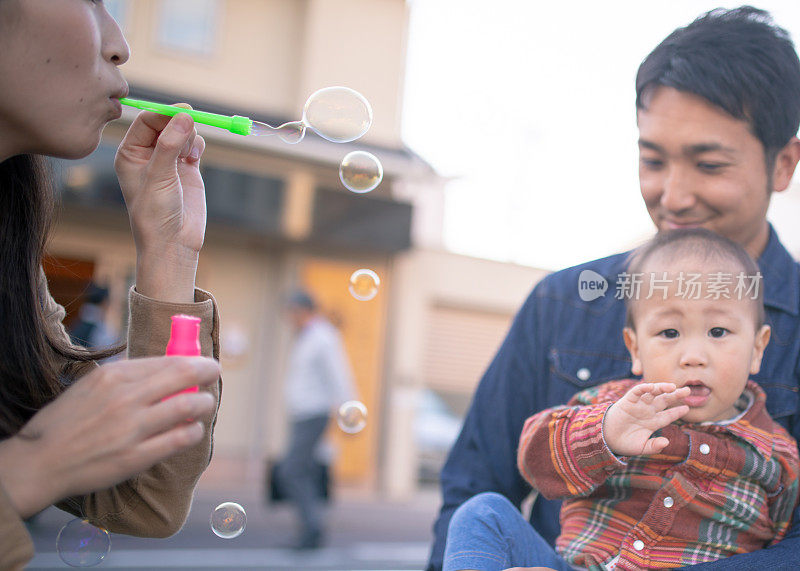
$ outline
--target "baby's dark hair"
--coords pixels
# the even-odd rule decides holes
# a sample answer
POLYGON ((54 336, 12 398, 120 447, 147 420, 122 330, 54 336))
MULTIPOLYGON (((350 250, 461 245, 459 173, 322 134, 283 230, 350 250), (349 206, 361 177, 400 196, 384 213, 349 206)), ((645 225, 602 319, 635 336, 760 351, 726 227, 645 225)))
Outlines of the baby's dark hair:
MULTIPOLYGON (((731 261, 738 265, 744 275, 744 285, 750 294, 755 305, 756 327, 761 327, 765 321, 765 314, 763 300, 763 284, 758 282, 761 278, 757 264, 741 245, 723 236, 703 228, 688 228, 661 232, 649 241, 632 252, 629 258, 626 271, 630 276, 641 275, 648 260, 657 254, 669 262, 689 257, 707 262, 731 261)), ((634 328, 632 307, 636 296, 626 296, 626 327, 634 328)), ((734 281, 739 277, 734 275, 734 281)))

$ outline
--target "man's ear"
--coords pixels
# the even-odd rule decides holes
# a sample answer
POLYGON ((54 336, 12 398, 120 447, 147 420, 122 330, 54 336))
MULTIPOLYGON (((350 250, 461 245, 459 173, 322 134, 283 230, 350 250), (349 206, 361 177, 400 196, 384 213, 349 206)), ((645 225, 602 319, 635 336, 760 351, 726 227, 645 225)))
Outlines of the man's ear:
POLYGON ((781 149, 776 156, 774 165, 772 168, 772 190, 776 192, 781 192, 785 190, 789 187, 797 165, 800 160, 800 139, 793 137, 784 148, 781 149))
POLYGON ((755 339, 751 363, 750 374, 757 374, 760 370, 761 363, 765 349, 769 341, 771 334, 771 329, 769 325, 763 325, 756 334, 755 339))
POLYGON ((638 344, 637 342, 636 333, 631 327, 625 327, 623 330, 623 336, 625 344, 630 354, 632 363, 632 371, 634 375, 642 375, 642 365, 639 356, 638 344))

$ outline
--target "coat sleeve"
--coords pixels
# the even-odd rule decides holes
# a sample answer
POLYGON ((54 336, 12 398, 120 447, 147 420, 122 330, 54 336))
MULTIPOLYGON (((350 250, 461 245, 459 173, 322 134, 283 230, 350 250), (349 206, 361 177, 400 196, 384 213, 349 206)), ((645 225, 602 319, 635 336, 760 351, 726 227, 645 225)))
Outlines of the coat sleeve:
MULTIPOLYGON (((216 409, 212 417, 204 422, 204 438, 199 444, 155 465, 131 479, 108 489, 82 496, 67 498, 56 506, 79 517, 87 517, 96 525, 102 526, 112 532, 137 536, 166 537, 177 533, 183 525, 188 515, 195 486, 211 459, 214 428, 219 407, 222 383, 220 379, 207 390, 215 397, 216 409)), ((200 335, 202 354, 219 359, 219 317, 215 301, 210 294, 199 289, 195 291, 195 303, 189 304, 166 303, 147 298, 131 288, 128 341, 128 358, 163 355, 169 338, 171 315, 181 313, 202 318, 200 335)))
POLYGON ((604 483, 607 478, 625 465, 624 459, 616 456, 608 447, 603 436, 603 422, 606 411, 624 392, 630 381, 610 383, 578 393, 567 405, 550 408, 533 415, 526 421, 521 434, 518 452, 518 467, 523 477, 547 499, 562 499, 587 496, 604 483))

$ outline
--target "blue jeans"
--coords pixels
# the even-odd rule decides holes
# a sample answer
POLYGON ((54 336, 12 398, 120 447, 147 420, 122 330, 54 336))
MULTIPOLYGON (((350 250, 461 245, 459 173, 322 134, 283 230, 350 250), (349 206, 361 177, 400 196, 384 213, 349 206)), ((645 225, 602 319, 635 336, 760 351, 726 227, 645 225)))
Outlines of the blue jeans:
POLYGON ((507 498, 497 493, 487 492, 472 497, 456 510, 449 524, 444 557, 443 571, 471 570, 486 571, 499 571, 512 567, 546 566, 559 571, 573 570, 536 531, 507 498))

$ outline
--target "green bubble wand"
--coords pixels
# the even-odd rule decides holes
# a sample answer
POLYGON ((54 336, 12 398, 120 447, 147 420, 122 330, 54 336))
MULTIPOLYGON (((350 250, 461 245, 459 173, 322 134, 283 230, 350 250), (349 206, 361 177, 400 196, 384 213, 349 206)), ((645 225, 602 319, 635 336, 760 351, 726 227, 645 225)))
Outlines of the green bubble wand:
POLYGON ((301 121, 294 121, 285 123, 277 127, 273 127, 265 123, 253 120, 247 117, 236 115, 231 116, 183 108, 170 105, 128 98, 120 98, 120 104, 168 116, 173 116, 179 113, 185 113, 191 116, 195 122, 224 129, 236 134, 246 136, 260 136, 277 135, 284 141, 290 144, 300 143, 305 134, 305 124, 301 121))

